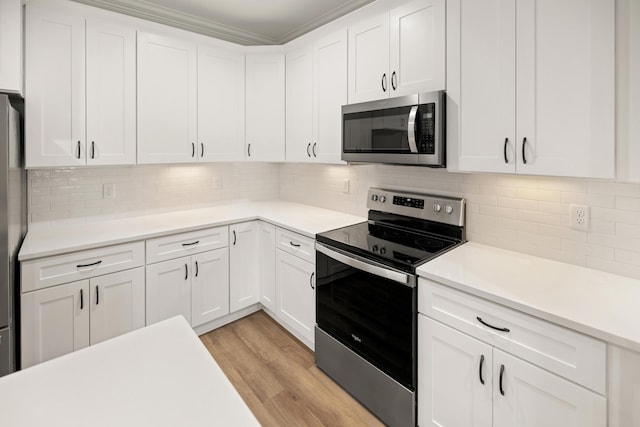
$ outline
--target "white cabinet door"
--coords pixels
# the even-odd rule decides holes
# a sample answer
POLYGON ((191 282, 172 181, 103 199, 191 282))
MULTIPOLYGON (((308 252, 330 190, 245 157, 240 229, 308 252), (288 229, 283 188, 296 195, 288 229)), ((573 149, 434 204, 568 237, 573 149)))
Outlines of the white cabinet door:
POLYGON ((314 159, 322 163, 341 163, 342 131, 342 123, 341 106, 347 104, 347 30, 341 30, 318 41, 314 44, 313 88, 313 114, 314 138, 311 153, 314 159))
POLYGON ((135 28, 102 21, 90 19, 87 23, 86 32, 87 112, 87 138, 86 159, 87 165, 119 165, 136 163, 136 35, 135 28))
POLYGON ((42 4, 26 6, 25 113, 27 119, 25 123, 26 167, 52 167, 85 165, 85 18, 69 12, 59 12, 42 4))
POLYGON ((615 0, 609 0, 519 0, 516 8, 517 72, 517 154, 520 161, 517 167, 518 173, 603 178, 614 178, 615 156, 614 142, 615 48, 615 0))
POLYGON ((489 0, 480 2, 476 0, 448 0, 447 5, 447 74, 447 118, 448 168, 454 170, 489 172, 516 172, 515 138, 515 83, 516 79, 515 56, 515 1, 489 0))
POLYGON ((246 152, 248 160, 275 162, 283 161, 285 157, 285 60, 283 54, 250 54, 246 56, 246 152))
POLYGON ((89 280, 76 282, 22 294, 21 299, 21 329, 22 369, 74 351, 89 346, 90 341, 89 318, 90 303, 89 298, 89 280))
POLYGON ((187 163, 196 161, 197 125, 197 51, 195 43, 179 39, 142 32, 138 32, 138 82, 138 108, 137 115, 138 137, 137 142, 139 164, 158 163, 187 163))
POLYGON ((606 398, 499 350, 494 348, 493 368, 494 384, 494 412, 493 423, 494 427, 531 426, 560 427, 606 427, 606 398))
POLYGON ((419 315, 418 332, 418 388, 419 392, 418 411, 418 424, 422 427, 492 427, 492 401, 493 379, 492 347, 471 337, 433 320, 423 315, 419 315))
POLYGON ((348 52, 349 50, 348 65, 348 99, 349 103, 363 102, 388 97, 391 88, 389 72, 389 14, 386 13, 372 19, 355 24, 349 28, 348 52))
POLYGON ((230 301, 230 313, 259 302, 259 263, 258 242, 259 220, 230 225, 230 279, 229 283, 230 301))
POLYGON ((90 316, 90 337, 91 345, 123 334, 145 326, 145 282, 144 267, 133 269, 97 277, 90 280, 90 288, 89 292, 91 309, 90 316))
POLYGON ((191 256, 192 296, 192 319, 191 323, 193 327, 198 326, 228 314, 229 312, 229 252, 228 248, 223 248, 211 251, 191 256))
POLYGON ((191 257, 185 257, 146 266, 146 321, 147 325, 181 314, 190 324, 191 320, 191 287, 190 272, 191 257))
POLYGON ((276 275, 275 270, 276 262, 275 258, 276 250, 276 228, 274 225, 260 221, 259 226, 259 234, 258 241, 259 247, 258 251, 259 257, 259 268, 260 302, 267 308, 275 313, 276 311, 276 275))
POLYGON ((304 162, 313 160, 312 147, 314 143, 313 124, 313 51, 309 46, 299 50, 287 53, 286 58, 286 161, 304 162))
POLYGON ((245 61, 244 54, 212 47, 199 45, 198 50, 198 111, 197 156, 200 161, 239 161, 244 159, 245 127, 245 61))
POLYGON ((0 92, 22 93, 22 8, 22 2, 19 0, 0 0, 0 92))
POLYGON ((281 250, 276 250, 276 278, 277 300, 277 316, 310 343, 314 343, 315 307, 315 265, 281 250))
POLYGON ((428 91, 445 90, 445 0, 416 0, 390 10, 390 78, 391 96, 403 96, 428 91))

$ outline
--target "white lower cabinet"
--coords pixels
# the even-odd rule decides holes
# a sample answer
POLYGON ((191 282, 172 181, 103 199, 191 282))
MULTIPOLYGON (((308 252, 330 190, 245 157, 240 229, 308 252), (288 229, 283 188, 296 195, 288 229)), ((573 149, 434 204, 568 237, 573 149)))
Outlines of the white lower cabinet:
POLYGON ((259 302, 259 265, 260 253, 258 253, 259 221, 250 221, 232 225, 229 227, 230 241, 230 260, 229 264, 230 270, 229 275, 230 311, 233 312, 259 302))
POLYGON ((129 270, 21 294, 21 319, 22 369, 74 351, 101 341, 144 326, 144 270, 140 268, 129 270))
POLYGON ((458 291, 421 279, 419 283, 418 358, 418 423, 420 427, 511 427, 515 426, 548 427, 605 427, 607 413, 605 391, 594 378, 604 378, 605 368, 604 343, 552 324, 539 328, 535 337, 527 327, 542 321, 458 291), (566 371, 566 378, 553 372, 564 372, 554 364, 563 359, 562 355, 574 365, 566 371), (548 358, 551 342, 557 355, 553 361, 548 358), (514 354, 530 354, 522 351, 524 345, 531 354, 525 359, 514 354), (558 338, 561 328, 564 332, 564 339, 558 338), (583 360, 591 360, 589 364, 583 364, 583 360))
POLYGON ((275 272, 276 264, 276 226, 265 222, 260 222, 259 227, 259 273, 260 303, 272 312, 276 312, 276 276, 275 272))
POLYGON ((207 252, 192 256, 192 270, 193 274, 191 292, 191 322, 194 327, 219 318, 229 313, 229 252, 228 247, 216 250, 207 252))
POLYGON ((193 326, 197 326, 222 316, 228 314, 228 280, 229 276, 228 261, 228 247, 153 264, 147 265, 146 320, 147 324, 155 323, 180 314, 193 326))
POLYGON ((419 329, 418 350, 420 363, 418 373, 418 425, 422 427, 492 427, 492 380, 493 376, 492 347, 480 341, 446 326, 423 315, 419 315, 419 329))
POLYGON ((278 249, 276 253, 276 264, 277 314, 278 318, 295 331, 294 335, 301 337, 305 343, 313 348, 314 336, 315 314, 315 264, 278 249))

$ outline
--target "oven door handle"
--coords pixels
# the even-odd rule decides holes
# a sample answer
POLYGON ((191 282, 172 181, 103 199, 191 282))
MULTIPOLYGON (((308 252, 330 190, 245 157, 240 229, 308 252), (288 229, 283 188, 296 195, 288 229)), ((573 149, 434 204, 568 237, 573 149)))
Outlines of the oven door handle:
POLYGON ((412 280, 413 276, 381 266, 372 263, 372 261, 366 260, 360 260, 352 255, 348 255, 329 248, 317 242, 316 241, 315 249, 334 260, 371 274, 397 282, 409 286, 414 287, 415 285, 414 281, 412 280))
POLYGON ((410 149, 412 153, 418 153, 418 150, 416 140, 416 118, 419 106, 412 106, 409 114, 408 121, 408 141, 410 149))

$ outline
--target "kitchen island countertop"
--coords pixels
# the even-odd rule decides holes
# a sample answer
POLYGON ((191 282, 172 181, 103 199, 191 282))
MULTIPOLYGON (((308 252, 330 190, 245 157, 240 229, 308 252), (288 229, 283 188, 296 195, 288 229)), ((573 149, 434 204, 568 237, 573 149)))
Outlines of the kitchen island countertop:
POLYGON ((0 378, 0 416, 3 426, 78 426, 107 427, 244 426, 260 426, 255 417, 186 321, 178 316, 0 378))

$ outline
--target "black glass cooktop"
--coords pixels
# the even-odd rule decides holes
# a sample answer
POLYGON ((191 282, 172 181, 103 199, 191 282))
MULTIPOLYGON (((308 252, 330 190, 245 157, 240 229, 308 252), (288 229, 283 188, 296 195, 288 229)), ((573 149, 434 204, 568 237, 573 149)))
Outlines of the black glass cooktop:
POLYGON ((352 254, 371 259, 406 272, 414 273, 417 266, 460 243, 460 240, 451 237, 435 235, 425 231, 408 229, 369 221, 318 234, 317 241, 352 254))

